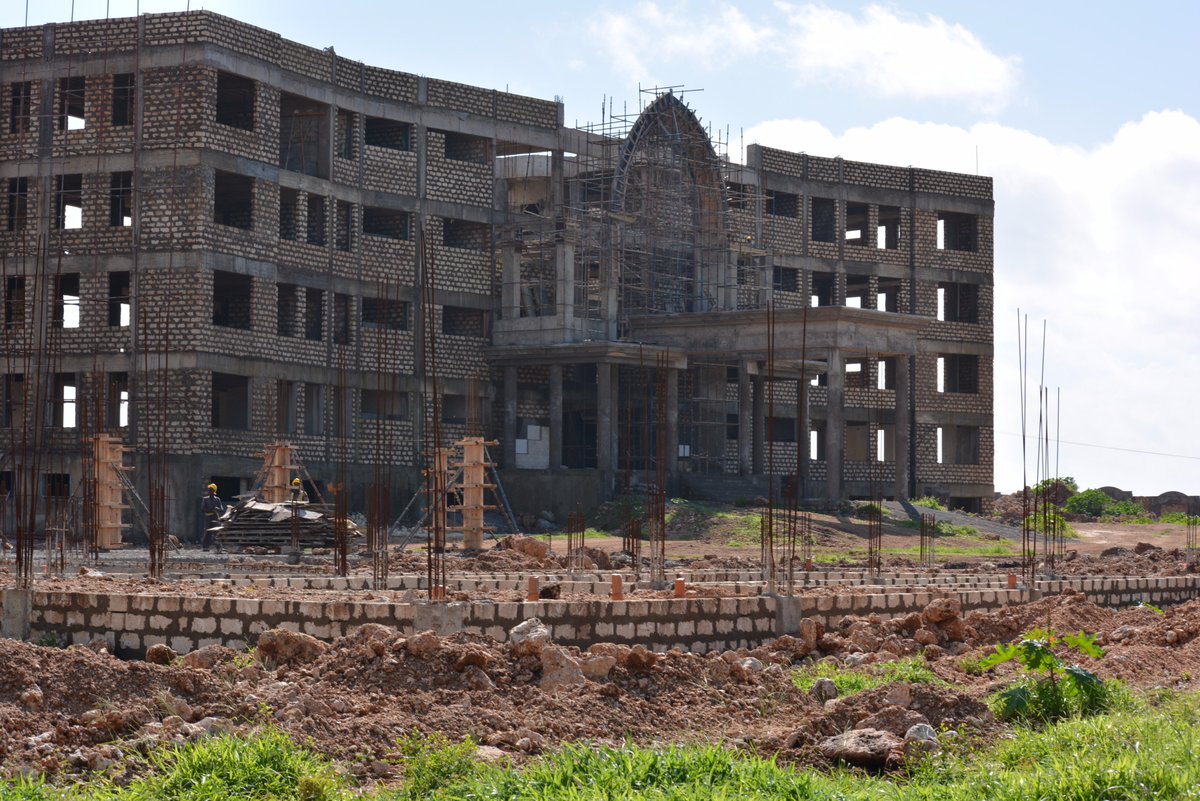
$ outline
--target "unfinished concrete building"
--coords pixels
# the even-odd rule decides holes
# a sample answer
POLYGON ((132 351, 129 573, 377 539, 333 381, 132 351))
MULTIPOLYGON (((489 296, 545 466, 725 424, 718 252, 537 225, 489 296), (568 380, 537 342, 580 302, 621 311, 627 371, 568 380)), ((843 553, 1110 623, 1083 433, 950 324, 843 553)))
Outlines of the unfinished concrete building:
POLYGON ((191 534, 202 486, 212 479, 225 497, 250 488, 268 441, 289 439, 317 482, 341 482, 359 508, 376 466, 388 464, 397 508, 416 490, 431 429, 449 443, 473 429, 502 443, 494 457, 516 507, 585 507, 653 472, 681 491, 759 493, 767 473, 785 477, 806 498, 941 496, 973 510, 992 497, 992 203, 990 178, 844 161, 751 146, 742 165, 730 161, 677 94, 650 97, 639 114, 579 129, 563 126, 562 104, 371 67, 205 11, 0 30, 0 85, 8 100, 0 140, 7 224, 1 228, 4 357, 0 358, 0 480, 10 507, 27 475, 25 499, 66 498, 78 491, 94 436, 113 433, 129 447, 138 487, 157 476, 174 531, 191 534))

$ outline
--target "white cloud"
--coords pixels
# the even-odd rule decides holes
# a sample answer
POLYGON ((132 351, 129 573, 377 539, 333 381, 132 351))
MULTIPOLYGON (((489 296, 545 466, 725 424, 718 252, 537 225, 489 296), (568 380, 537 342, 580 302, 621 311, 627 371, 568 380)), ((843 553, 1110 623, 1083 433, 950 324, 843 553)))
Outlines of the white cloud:
MULTIPOLYGON (((968 129, 896 119, 836 134, 809 120, 773 121, 746 131, 746 140, 789 149, 870 161, 974 173, 977 147, 981 172, 995 178, 995 332, 996 486, 1004 491, 1016 489, 1021 481, 1019 392, 1017 378, 1017 308, 1029 314, 1031 353, 1040 353, 1042 320, 1048 321, 1046 384, 1062 388, 1062 440, 1200 457, 1200 422, 1193 411, 1200 392, 1200 329, 1196 298, 1200 297, 1200 274, 1193 255, 1200 250, 1200 121, 1179 111, 1161 111, 1124 125, 1110 140, 1090 149, 1058 144, 1024 131, 995 124, 977 124, 968 129)), ((1087 486, 1113 484, 1145 495, 1172 489, 1200 493, 1196 461, 1063 445, 1061 470, 1087 486)), ((1030 389, 1029 409, 1036 427, 1036 389, 1030 389)), ((1030 373, 1035 388, 1039 354, 1030 373)))
POLYGON ((771 74, 778 72, 780 62, 791 67, 796 84, 830 84, 878 97, 959 102, 984 111, 996 111, 1009 101, 1019 81, 1019 58, 992 53, 970 30, 932 15, 922 18, 898 13, 878 5, 867 6, 859 17, 816 4, 795 5, 781 2, 754 18, 731 4, 699 5, 682 0, 668 5, 646 1, 629 13, 605 11, 591 18, 590 31, 616 70, 635 80, 654 82, 655 70, 718 70, 740 61, 769 56, 771 74))
POLYGON ((992 53, 970 30, 932 15, 922 18, 900 14, 878 5, 867 6, 859 19, 848 13, 813 4, 796 6, 780 3, 789 27, 786 33, 788 58, 801 83, 826 83, 851 87, 874 95, 917 100, 963 101, 980 110, 996 110, 1008 102, 1019 80, 1019 58, 992 53))
POLYGON ((769 25, 757 25, 735 6, 723 5, 701 11, 694 10, 683 0, 667 6, 645 1, 629 14, 602 12, 591 21, 590 28, 616 69, 634 80, 653 81, 653 64, 678 60, 687 62, 688 67, 718 68, 741 58, 752 57, 770 46, 774 35, 769 25))

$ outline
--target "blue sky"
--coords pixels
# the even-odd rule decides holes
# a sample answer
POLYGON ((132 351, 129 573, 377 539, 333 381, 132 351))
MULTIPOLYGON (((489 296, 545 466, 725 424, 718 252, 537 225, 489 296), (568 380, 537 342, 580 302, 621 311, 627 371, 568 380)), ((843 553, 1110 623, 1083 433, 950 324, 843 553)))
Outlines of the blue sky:
MULTIPOLYGON (((1058 2, 960 3, 655 2, 393 3, 341 0, 334 15, 326 2, 303 0, 205 0, 192 3, 376 65, 548 98, 563 97, 567 123, 598 121, 605 97, 636 111, 639 85, 685 85, 691 106, 725 138, 734 160, 751 141, 829 156, 989 174, 996 179, 996 487, 1009 492, 1021 485, 1020 400, 1017 381, 1017 309, 1027 312, 1039 346, 1042 320, 1048 321, 1046 384, 1062 388, 1062 440, 1062 445, 1060 470, 1086 486, 1116 485, 1144 495, 1174 489, 1200 494, 1200 318, 1195 311, 1200 292, 1200 3, 1058 2)), ((74 0, 74 18, 133 15, 140 8, 135 0, 74 0)), ((71 19, 71 0, 29 0, 29 24, 71 19)), ((0 26, 22 25, 27 4, 6 0, 0 8, 0 26)), ((186 0, 141 0, 141 12, 183 10, 186 0)))

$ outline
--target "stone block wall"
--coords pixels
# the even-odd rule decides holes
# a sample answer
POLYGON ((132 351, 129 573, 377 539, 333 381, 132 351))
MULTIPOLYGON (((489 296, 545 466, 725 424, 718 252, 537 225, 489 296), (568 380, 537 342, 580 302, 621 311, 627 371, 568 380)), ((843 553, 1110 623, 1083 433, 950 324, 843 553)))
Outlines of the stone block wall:
MULTIPOLYGON (((919 611, 937 597, 956 596, 965 610, 992 610, 1073 588, 1098 605, 1121 606, 1144 601, 1158 606, 1184 602, 1200 595, 1200 579, 1194 576, 1142 578, 1078 578, 1037 582, 1033 589, 1002 590, 986 577, 968 577, 965 584, 950 584, 961 577, 929 577, 927 586, 888 585, 887 591, 799 595, 789 598, 767 596, 685 599, 449 603, 442 605, 365 600, 359 602, 285 601, 238 597, 198 597, 163 594, 119 595, 34 591, 30 594, 29 637, 34 640, 49 635, 80 645, 95 639, 107 640, 119 654, 136 656, 155 643, 165 643, 180 653, 217 643, 240 650, 252 645, 260 632, 277 627, 303 632, 324 640, 337 638, 366 623, 381 623, 409 633, 430 628, 445 632, 466 631, 505 641, 512 626, 536 616, 551 628, 555 641, 583 647, 601 641, 646 645, 660 651, 675 647, 697 652, 752 647, 787 632, 801 618, 812 618, 831 628, 844 617, 876 614, 885 619, 919 611)), ((19 591, 0 591, 0 605, 22 602, 19 591)), ((903 582, 907 577, 893 576, 890 581, 903 582)))

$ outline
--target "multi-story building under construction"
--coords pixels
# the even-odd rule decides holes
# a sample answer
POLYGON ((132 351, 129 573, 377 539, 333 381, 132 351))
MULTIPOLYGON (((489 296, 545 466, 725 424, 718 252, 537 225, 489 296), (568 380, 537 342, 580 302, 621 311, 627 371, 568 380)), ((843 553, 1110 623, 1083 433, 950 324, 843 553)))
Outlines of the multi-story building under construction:
POLYGON ((940 495, 959 507, 978 508, 992 497, 992 203, 990 178, 815 157, 752 145, 736 164, 674 92, 648 96, 636 115, 611 115, 584 130, 563 126, 562 104, 371 67, 211 13, 195 12, 0 30, 0 89, 5 96, 0 148, 6 224, 1 228, 4 355, 0 356, 0 477, 7 509, 72 496, 86 473, 88 441, 105 431, 128 445, 133 484, 169 503, 171 530, 191 535, 201 488, 212 479, 228 497, 252 484, 266 443, 288 439, 317 483, 345 486, 354 510, 383 475, 396 508, 415 492, 432 437, 451 443, 473 429, 500 442, 491 454, 516 507, 585 507, 634 481, 664 481, 677 492, 757 491, 769 474, 806 499, 940 495))

